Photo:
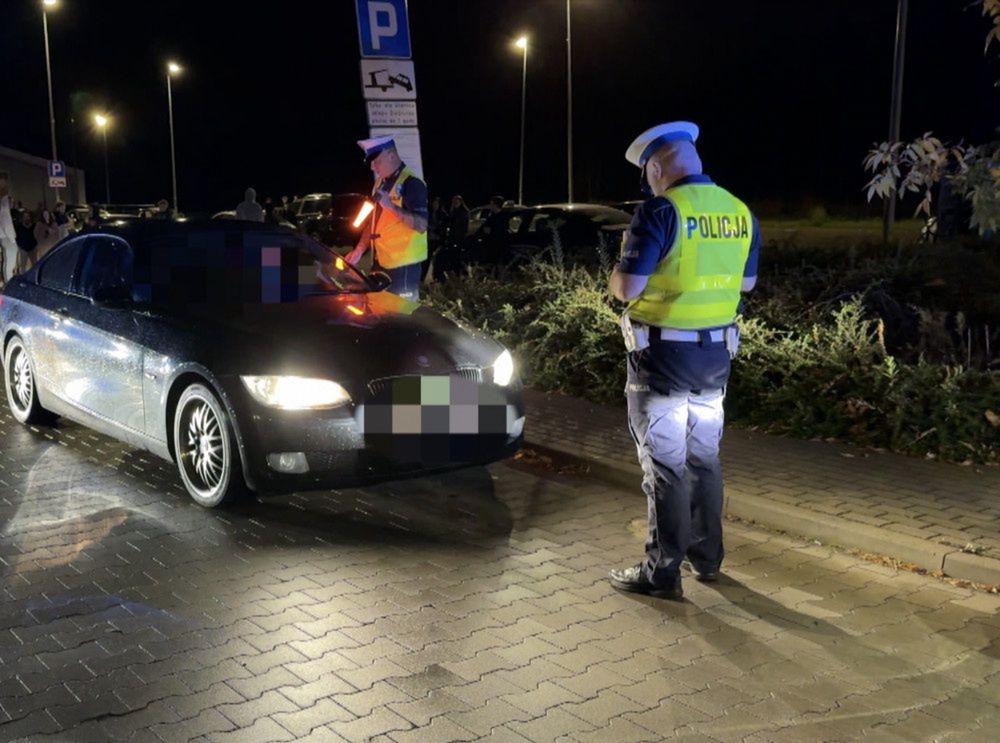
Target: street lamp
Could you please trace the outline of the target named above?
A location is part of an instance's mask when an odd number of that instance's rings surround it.
[[[908,8],[908,0],[898,0],[893,72],[892,93],[890,110],[889,143],[899,142],[900,130],[901,110]],[[884,203],[883,218],[883,243],[888,244],[891,226],[895,220],[897,193],[894,189]]]
[[[57,153],[53,96],[48,32],[47,27],[47,10],[56,8],[58,4],[58,0],[43,0],[42,7],[44,43],[48,89],[49,111],[51,139],[52,161],[58,160]],[[56,202],[60,197],[60,190],[56,187],[55,192]]]
[[[566,0],[567,34],[567,133],[568,167],[567,172],[568,194],[568,202],[573,203],[573,158],[572,135],[572,64],[571,41],[571,0]]]
[[[176,165],[174,135],[172,104],[172,99],[171,78],[181,73],[182,69],[175,61],[168,61],[166,77],[168,98],[168,108],[170,135],[173,198],[172,205],[175,217],[178,212],[177,182],[176,175]]]
[[[520,152],[519,177],[518,180],[518,204],[524,204],[523,195],[524,156],[525,146],[525,118],[526,86],[526,67],[528,44],[528,37],[522,36],[515,42],[515,46],[523,51],[522,82],[521,111]]]
[[[103,138],[105,171],[106,189],[106,203],[111,204],[110,193],[110,186],[108,162],[107,137],[107,128],[110,123],[110,118],[105,115],[98,113],[94,115],[95,123],[102,133]]]

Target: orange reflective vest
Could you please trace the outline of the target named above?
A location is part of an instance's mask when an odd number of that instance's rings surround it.
[[[375,258],[381,267],[390,269],[421,262],[427,259],[427,232],[419,232],[411,228],[390,209],[380,208],[375,218],[374,231],[374,244]],[[418,178],[409,168],[404,166],[388,194],[391,201],[396,207],[403,207],[402,189],[407,178]]]

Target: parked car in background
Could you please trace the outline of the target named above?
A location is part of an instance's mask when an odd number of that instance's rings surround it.
[[[309,237],[290,229],[249,222],[144,220],[125,227],[90,232],[64,239],[33,268],[13,278],[0,294],[0,350],[7,401],[14,419],[25,425],[47,424],[60,415],[174,462],[187,492],[200,506],[213,507],[232,502],[250,490],[263,494],[299,492],[402,477],[495,461],[515,454],[522,440],[524,420],[522,384],[509,351],[485,334],[466,330],[431,309],[384,291],[390,279],[385,273],[364,274]]]
[[[300,218],[296,225],[301,231],[313,237],[329,247],[338,248],[353,248],[356,244],[362,228],[352,226],[367,196],[359,193],[346,193],[329,195],[327,208],[323,213]]]
[[[290,202],[285,214],[286,220],[292,224],[298,226],[302,220],[318,217],[328,212],[330,208],[333,195],[329,193],[312,193]]]
[[[606,205],[624,212],[630,215],[634,214],[639,205],[643,204],[643,200],[626,200],[628,201],[610,202]]]
[[[67,213],[72,215],[76,232],[82,230],[91,212],[91,206],[74,204],[72,205],[67,205]],[[110,217],[110,213],[103,206],[98,206],[98,217],[102,222],[106,222]]]
[[[472,264],[507,265],[520,263],[537,256],[547,255],[555,257],[551,248],[558,243],[562,251],[561,259],[570,263],[595,266],[614,259],[618,254],[621,239],[631,220],[630,214],[607,206],[592,204],[550,204],[536,206],[506,208],[487,218],[476,234],[456,245],[443,246],[434,256],[435,273],[457,270]]]
[[[480,228],[486,220],[493,212],[490,205],[485,205],[470,209],[469,218],[468,235],[474,235]]]

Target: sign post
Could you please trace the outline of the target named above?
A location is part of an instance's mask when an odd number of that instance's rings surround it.
[[[355,0],[361,53],[361,84],[366,105],[370,137],[393,135],[400,156],[417,175],[423,178],[416,100],[416,81],[412,59],[406,0]]]
[[[48,163],[48,176],[49,186],[54,189],[67,188],[67,180],[66,176],[65,165],[63,161],[51,160]]]

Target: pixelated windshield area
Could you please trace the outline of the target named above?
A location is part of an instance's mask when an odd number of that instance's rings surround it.
[[[155,238],[138,250],[134,273],[133,296],[136,301],[154,306],[180,308],[197,305],[234,306],[296,302],[308,296],[369,292],[370,287],[364,275],[320,243],[302,234],[213,230]]]
[[[382,453],[396,462],[440,462],[473,461],[491,446],[500,445],[507,441],[515,423],[516,409],[508,404],[502,389],[459,375],[438,375],[434,376],[406,376],[374,381],[369,388],[369,397],[357,410],[358,423],[365,436],[366,446]]]

